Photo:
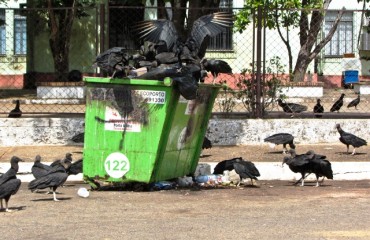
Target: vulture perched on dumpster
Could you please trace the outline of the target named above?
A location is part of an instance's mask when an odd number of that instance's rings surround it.
[[[169,52],[173,52],[180,56],[180,59],[184,60],[201,59],[204,57],[208,44],[209,38],[217,35],[222,32],[223,29],[232,27],[233,21],[233,17],[232,13],[226,12],[218,12],[202,16],[196,20],[194,22],[189,35],[184,39],[182,39],[171,19],[146,20],[139,23],[135,28],[139,38],[157,44],[164,41]]]
[[[110,49],[109,49],[102,53],[97,56],[95,61],[93,65],[93,67],[98,67],[112,77],[110,78],[121,77],[126,77],[128,74],[129,69],[130,71],[129,60],[133,57],[127,53],[127,49],[122,47],[114,47]]]
[[[0,200],[1,206],[0,210],[3,210],[3,198],[5,202],[5,211],[7,212],[11,212],[8,207],[8,203],[10,199],[11,195],[12,195],[16,194],[21,184],[21,180],[16,177],[19,167],[18,163],[23,160],[15,156],[13,156],[10,161],[11,166],[9,170],[0,176]]]

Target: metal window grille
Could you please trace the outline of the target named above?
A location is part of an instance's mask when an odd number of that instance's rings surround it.
[[[5,14],[5,9],[0,9],[0,53],[1,55],[5,55],[6,53],[6,31]]]
[[[345,53],[349,53],[353,52],[353,11],[344,13],[335,33],[334,34],[330,42],[326,45],[325,50],[325,57],[341,57]],[[327,11],[325,18],[325,36],[329,32],[338,14],[338,11]]]
[[[19,11],[15,11],[14,18],[14,54],[23,55],[27,54],[27,34],[26,17],[19,14]]]

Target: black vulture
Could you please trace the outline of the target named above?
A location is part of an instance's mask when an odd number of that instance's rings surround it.
[[[71,138],[72,141],[76,143],[84,143],[84,132],[80,132],[82,133],[79,133],[75,135]]]
[[[255,180],[259,180],[256,178],[260,176],[260,174],[258,170],[252,162],[250,161],[243,160],[242,158],[237,158],[233,164],[235,172],[239,175],[240,179],[239,183],[236,185],[239,186],[242,179],[249,178],[251,179],[251,183],[253,186],[253,179]]]
[[[269,142],[274,144],[275,145],[283,144],[283,153],[285,154],[287,150],[286,146],[288,143],[291,149],[295,149],[295,146],[293,142],[294,138],[295,137],[288,133],[278,133],[273,135],[272,135],[264,139],[265,142]]]
[[[334,112],[335,111],[339,112],[340,109],[343,105],[343,99],[345,95],[343,92],[340,97],[332,106],[330,110],[330,112]]]
[[[225,73],[232,74],[232,69],[228,63],[222,60],[218,60],[214,59],[207,60],[206,58],[203,58],[200,63],[202,68],[211,73],[213,77],[213,84],[219,73]]]
[[[205,136],[203,140],[202,149],[207,149],[212,148],[212,142]]]
[[[19,169],[19,167],[18,163],[23,160],[15,156],[13,156],[10,161],[11,166],[9,170],[0,176],[0,204],[1,206],[0,210],[4,209],[3,208],[3,198],[5,201],[5,211],[7,212],[11,212],[8,208],[8,203],[11,196],[12,195],[16,194],[21,184],[21,180],[17,179],[16,175]]]
[[[282,99],[278,99],[278,105],[282,108],[284,112],[289,113],[299,113],[307,110],[307,106],[301,105],[302,104],[291,103],[287,103],[282,101]]]
[[[83,76],[81,71],[77,70],[72,70],[68,73],[67,80],[70,82],[81,82],[83,80]]]
[[[39,155],[38,154],[35,158],[34,164],[31,168],[31,171],[33,175],[36,179],[39,178],[44,175],[51,170],[52,167],[48,165],[41,163],[41,156]]]
[[[66,153],[65,157],[64,159],[60,159],[56,160],[50,164],[50,167],[55,167],[56,165],[60,165],[64,162],[72,163],[72,154],[70,153]]]
[[[16,105],[14,109],[10,111],[8,117],[11,118],[17,118],[21,117],[22,113],[22,111],[20,109],[20,101],[18,100],[16,100]]]
[[[76,175],[83,172],[83,159],[78,159],[80,160],[75,161],[72,163],[71,164],[67,171],[68,175]]]
[[[234,158],[226,160],[224,160],[218,163],[217,164],[214,169],[213,174],[223,174],[225,170],[231,171],[234,170],[234,162],[238,159],[242,160],[242,158],[240,157],[236,158]]]
[[[344,131],[340,126],[340,124],[336,124],[336,127],[340,135],[340,136],[339,140],[344,144],[347,146],[347,153],[349,153],[349,148],[350,144],[354,148],[352,154],[353,155],[357,154],[356,153],[356,148],[367,145],[367,141],[350,133]]]
[[[122,47],[114,47],[110,49],[109,49],[102,53],[97,56],[95,61],[93,65],[94,67],[98,67],[107,72],[111,77],[112,78],[116,77],[116,73],[120,72],[119,77],[126,77],[129,69],[130,69],[129,64],[129,60],[133,57],[127,53],[127,49]]]
[[[60,161],[60,164],[55,165],[50,171],[43,176],[39,178],[32,180],[28,185],[28,190],[29,188],[32,192],[38,189],[52,188],[53,192],[53,197],[54,201],[59,201],[56,197],[56,189],[60,186],[64,184],[68,177],[68,175],[66,171],[70,167],[71,163],[68,160],[64,159]]]
[[[333,172],[332,170],[330,161],[326,159],[326,156],[322,155],[316,154],[311,150],[306,153],[309,155],[310,161],[309,166],[310,164],[310,172],[315,174],[316,178],[316,187],[320,187],[319,178],[323,176],[322,182],[323,182],[325,177],[329,179],[333,179]]]
[[[290,158],[289,156],[285,156],[283,159],[283,165],[287,164],[292,172],[301,174],[301,178],[297,181],[296,180],[295,185],[299,183],[300,180],[301,182],[301,186],[304,186],[304,179],[311,173],[310,168],[310,158],[311,158],[309,154],[303,154],[297,155],[294,149],[290,149],[289,152],[291,154]]]
[[[357,98],[352,100],[347,106],[347,108],[354,107],[355,107],[356,111],[357,110],[357,106],[360,102],[360,95],[359,93]]]
[[[313,109],[314,114],[315,112],[315,117],[319,118],[323,117],[321,116],[323,115],[318,113],[322,113],[324,112],[324,108],[321,104],[321,100],[319,99],[317,99],[317,102]]]
[[[195,20],[191,29],[190,34],[185,41],[181,39],[175,27],[174,23],[170,20],[163,19],[142,21],[135,28],[139,36],[139,38],[156,43],[163,41],[165,42],[169,52],[176,52],[176,54],[190,54],[191,58],[201,59],[203,58],[208,44],[204,41],[208,41],[210,36],[211,37],[218,35],[225,28],[231,27],[233,22],[233,17],[231,13],[225,12],[216,12],[216,13],[205,15]]]

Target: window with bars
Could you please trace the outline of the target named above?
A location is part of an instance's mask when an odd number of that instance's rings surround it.
[[[25,55],[27,52],[27,34],[26,17],[21,15],[18,11],[15,11],[14,18],[14,54],[19,55]]]
[[[0,55],[5,55],[6,53],[6,31],[5,14],[5,9],[0,9]]]
[[[325,57],[342,57],[344,53],[353,53],[353,12],[345,12],[342,17],[338,25],[337,29],[329,43],[325,47]],[[334,22],[338,15],[338,11],[328,11],[325,16],[325,36],[329,32],[332,27]]]

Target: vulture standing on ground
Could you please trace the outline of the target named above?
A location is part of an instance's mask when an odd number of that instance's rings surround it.
[[[60,163],[55,166],[48,172],[43,176],[37,179],[32,180],[28,185],[28,190],[29,188],[32,192],[38,189],[52,188],[53,192],[53,197],[54,201],[59,201],[56,197],[56,189],[60,186],[64,184],[68,177],[68,175],[66,171],[70,167],[71,163],[65,159],[64,159],[60,161]]]
[[[317,99],[317,102],[315,106],[314,107],[313,112],[315,113],[315,117],[319,118],[323,117],[321,116],[323,115],[318,113],[322,113],[324,112],[324,108],[321,104],[321,100],[319,99]]]
[[[310,168],[309,162],[310,160],[310,155],[308,154],[303,154],[297,155],[294,149],[290,149],[289,152],[291,154],[290,158],[289,156],[284,156],[282,165],[287,164],[292,172],[301,174],[301,178],[297,181],[296,181],[294,185],[298,184],[301,180],[301,186],[304,186],[304,179],[311,173]]]
[[[339,113],[340,108],[343,106],[343,99],[345,95],[343,92],[340,97],[332,106],[330,110],[330,112],[338,111],[337,112]]]
[[[253,186],[253,179],[255,180],[259,180],[256,178],[260,176],[260,174],[258,170],[252,162],[244,160],[241,158],[237,158],[233,164],[234,169],[237,174],[239,175],[240,179],[239,183],[236,185],[239,186],[242,180],[242,179],[249,178],[251,179],[251,183]]]
[[[84,143],[84,132],[80,133],[79,133],[75,135],[71,138],[72,141],[76,143]]]
[[[59,165],[63,163],[64,162],[68,162],[70,165],[72,162],[72,154],[70,153],[66,153],[65,158],[61,160],[61,159],[56,160],[50,164],[50,167],[56,167],[54,166]]]
[[[294,138],[291,134],[287,133],[278,133],[273,135],[272,135],[264,139],[265,142],[269,142],[274,144],[274,146],[276,145],[283,144],[283,153],[285,154],[287,150],[286,146],[288,143],[291,149],[295,149],[295,146],[293,142]]]
[[[330,161],[326,159],[326,156],[313,153],[315,152],[311,150],[306,153],[309,155],[310,161],[309,166],[310,164],[310,172],[314,173],[316,177],[316,187],[320,187],[319,178],[323,176],[322,182],[323,182],[325,177],[329,179],[333,179],[333,173]]]
[[[224,160],[218,163],[217,164],[214,169],[213,174],[223,174],[226,170],[230,171],[234,170],[234,161],[235,163],[237,159],[242,160],[242,158],[240,157],[236,158],[233,158],[228,160]]]
[[[16,105],[14,109],[10,111],[8,117],[11,118],[17,118],[21,117],[22,113],[22,111],[20,109],[20,101],[18,100],[16,100]]]
[[[345,132],[340,126],[340,124],[336,124],[336,127],[340,135],[340,136],[339,140],[344,144],[347,146],[347,153],[349,153],[349,148],[350,144],[354,148],[352,154],[353,155],[357,154],[356,153],[356,148],[367,145],[367,141],[350,133]]]
[[[278,105],[282,108],[284,112],[289,113],[300,113],[307,110],[307,106],[301,105],[302,104],[291,103],[287,103],[282,101],[282,99],[278,99]]]
[[[8,208],[8,203],[11,196],[12,195],[16,194],[21,184],[21,180],[17,179],[16,175],[18,171],[19,167],[18,162],[23,160],[15,156],[13,156],[10,161],[11,165],[10,169],[5,173],[0,176],[0,202],[1,206],[0,210],[4,209],[3,208],[3,198],[5,201],[5,211],[7,212],[11,212]]]
[[[39,155],[38,154],[35,158],[34,164],[31,168],[31,171],[35,179],[39,178],[44,175],[49,171],[50,171],[52,167],[48,165],[41,163],[41,156]]]
[[[358,97],[350,102],[347,106],[347,108],[354,107],[355,107],[356,111],[357,110],[357,106],[360,102],[360,94],[358,94]]]
[[[75,161],[72,163],[71,164],[67,171],[68,175],[76,175],[83,172],[83,159],[78,159],[80,160]]]

